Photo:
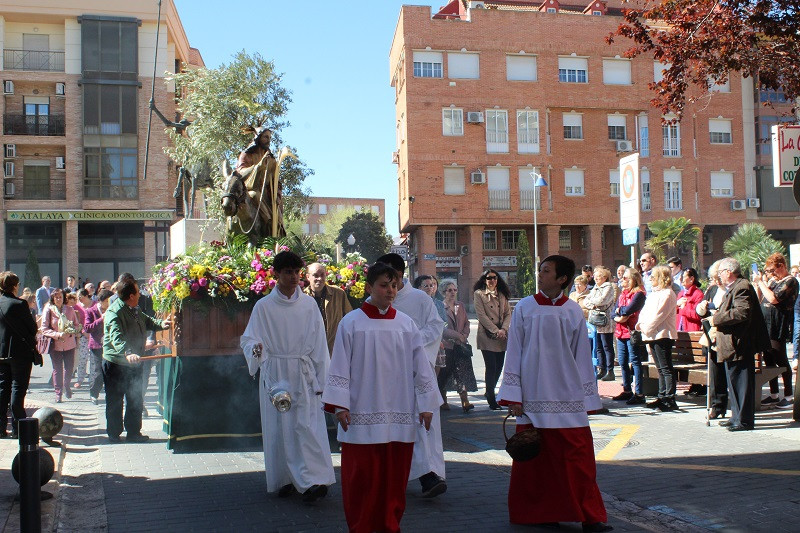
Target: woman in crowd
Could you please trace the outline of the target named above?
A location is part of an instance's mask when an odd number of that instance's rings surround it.
[[[11,410],[11,437],[16,439],[18,435],[17,421],[27,416],[24,407],[24,401],[28,388],[33,362],[33,351],[35,347],[36,324],[29,311],[27,302],[17,297],[19,286],[19,277],[11,271],[0,272],[0,438],[6,438],[9,433],[7,429],[7,413],[10,404]]]
[[[31,289],[26,287],[22,292],[22,294],[18,297],[26,302],[33,318],[36,320],[37,316],[37,307],[35,297],[35,295]]]
[[[447,322],[443,301],[438,298],[438,281],[435,277],[428,275],[419,275],[413,282],[413,287],[419,289],[428,294],[432,298],[438,314],[445,324]],[[437,356],[435,367],[435,371],[438,376],[442,367],[446,364],[446,358],[443,344],[440,344],[439,352]],[[445,403],[440,407],[444,410],[449,410],[449,406],[446,401],[445,397]]]
[[[477,337],[477,347],[482,353],[485,365],[486,398],[490,409],[495,410],[503,409],[497,404],[495,388],[503,367],[507,342],[507,335],[510,324],[511,314],[509,303],[510,293],[507,285],[497,271],[490,269],[482,274],[473,287],[475,311],[479,322]]]
[[[71,380],[74,364],[74,354],[82,327],[74,310],[65,304],[63,290],[55,289],[51,295],[43,311],[40,331],[43,335],[52,339],[49,351],[53,368],[53,383],[56,396],[56,403],[62,403],[62,394],[68,399],[72,397]]]
[[[708,391],[710,403],[710,409],[709,418],[714,419],[725,417],[728,404],[728,397],[727,380],[724,362],[717,359],[714,347],[715,327],[708,332],[708,346],[703,346],[703,352],[709,359],[709,375],[708,380],[709,386]],[[726,291],[719,277],[718,268],[720,261],[716,261],[708,268],[709,284],[702,301],[696,307],[696,312],[702,319],[714,314],[721,303]]]
[[[776,253],[768,257],[765,264],[764,275],[757,273],[753,275],[753,282],[762,304],[762,310],[767,326],[772,348],[767,354],[767,363],[786,368],[782,375],[784,390],[784,398],[778,399],[779,386],[777,377],[770,381],[770,396],[761,401],[762,405],[775,405],[780,408],[792,408],[793,402],[792,371],[787,358],[786,344],[792,342],[792,331],[794,319],[794,305],[798,295],[798,281],[788,271],[785,255]]]
[[[672,348],[677,337],[676,320],[677,298],[672,288],[673,282],[669,267],[663,266],[657,266],[652,269],[652,291],[648,293],[635,328],[642,332],[643,340],[651,344],[653,357],[659,374],[658,383],[658,396],[656,400],[646,404],[651,408],[658,408],[663,411],[670,411],[678,409],[675,398],[676,384],[672,359]]]
[[[97,404],[99,397],[104,385],[102,373],[102,361],[104,326],[104,313],[109,306],[112,292],[108,290],[100,290],[96,297],[96,302],[87,310],[84,328],[90,335],[89,340],[89,346],[92,356],[90,364],[90,387],[89,392],[92,403]]]
[[[586,298],[585,305],[590,311],[595,310],[605,315],[606,320],[604,325],[594,324],[596,328],[595,343],[595,352],[598,362],[597,379],[605,381],[615,381],[614,366],[614,352],[613,341],[615,325],[612,319],[611,310],[614,305],[615,290],[613,285],[610,281],[612,273],[605,267],[600,265],[595,267],[593,274],[594,275],[595,285]]]
[[[443,341],[446,357],[446,363],[438,375],[438,384],[442,397],[446,401],[446,390],[455,390],[459,395],[463,411],[467,413],[475,407],[469,401],[467,393],[478,391],[471,360],[471,349],[468,343],[468,338],[470,331],[470,324],[463,304],[457,300],[458,289],[455,281],[448,279],[441,284],[441,289],[444,294],[444,305],[447,317],[445,328],[443,334]]]
[[[647,356],[644,346],[640,344],[634,345],[631,340],[631,331],[634,331],[639,318],[639,314],[645,303],[646,297],[641,276],[638,271],[632,268],[627,268],[621,278],[622,290],[618,300],[614,318],[615,326],[614,334],[617,340],[618,363],[621,370],[623,385],[623,392],[612,399],[616,401],[625,401],[629,405],[645,404],[645,399],[642,386],[642,362]],[[635,383],[635,394],[632,388],[632,383]]]
[[[588,315],[589,311],[585,305],[586,298],[590,292],[588,285],[590,278],[582,274],[576,277],[573,281],[573,291],[569,294],[569,298],[578,303],[582,310],[585,319],[588,319]],[[591,324],[586,320],[587,332],[590,342],[592,358],[595,359],[595,345],[596,329],[594,325]]]
[[[89,347],[89,343],[90,333],[84,329],[79,338],[77,352],[78,357],[76,381],[74,388],[80,388],[87,376],[87,365],[91,358],[91,353]],[[67,303],[71,305],[75,310],[82,325],[86,324],[86,314],[88,310],[93,304],[88,292],[85,288],[81,288],[67,296]],[[73,304],[74,299],[78,300]]]
[[[699,277],[697,271],[693,268],[688,268],[683,271],[681,279],[682,290],[677,296],[677,313],[676,317],[677,323],[677,330],[690,332],[701,331],[701,318],[696,311],[696,306],[703,300],[704,295],[700,287]]]

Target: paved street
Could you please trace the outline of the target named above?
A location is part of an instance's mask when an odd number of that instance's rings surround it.
[[[786,532],[800,530],[800,466],[800,427],[790,421],[790,412],[773,410],[757,414],[757,431],[732,434],[719,427],[705,425],[704,399],[689,399],[680,393],[681,412],[661,413],[642,407],[619,406],[608,399],[622,390],[617,383],[601,382],[601,392],[611,413],[591,416],[598,466],[598,480],[605,499],[611,523],[617,531],[755,531]],[[297,499],[282,500],[266,493],[261,451],[179,454],[167,452],[160,418],[155,415],[155,376],[146,402],[152,416],[145,419],[144,430],[153,439],[148,444],[109,444],[105,441],[103,407],[90,404],[86,389],[78,390],[74,398],[60,406],[68,422],[60,438],[64,449],[60,479],[46,487],[57,494],[54,501],[43,504],[45,531],[221,531],[314,532],[346,531],[339,484],[332,487],[326,500],[308,506]],[[456,395],[450,394],[451,411],[442,413],[449,491],[433,501],[421,499],[417,482],[409,484],[407,510],[402,523],[405,531],[523,531],[531,529],[508,524],[506,499],[511,463],[503,448],[500,412],[489,411],[480,393],[472,396],[477,408],[467,416],[461,412]],[[17,488],[10,475],[10,463],[16,451],[15,443],[0,440],[0,527],[8,533],[18,530],[18,506],[11,503]],[[35,370],[29,405],[46,405],[54,399],[46,384],[48,368]],[[484,372],[480,353],[476,349],[475,368],[480,388]],[[563,531],[581,531],[578,524],[562,525]],[[338,477],[339,455],[333,455]]]

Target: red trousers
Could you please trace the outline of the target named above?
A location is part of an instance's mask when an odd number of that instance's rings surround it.
[[[349,529],[352,533],[400,532],[400,522],[406,506],[405,492],[410,471],[413,451],[413,443],[391,442],[378,444],[341,444],[341,479],[344,510]]]
[[[509,497],[510,522],[518,524],[526,524],[550,522],[577,522],[588,523],[605,522],[607,518],[605,507],[596,480],[596,467],[591,430],[588,426],[577,428],[539,428],[542,440],[540,455],[529,461],[512,463]],[[532,425],[517,425],[517,432],[529,429]]]

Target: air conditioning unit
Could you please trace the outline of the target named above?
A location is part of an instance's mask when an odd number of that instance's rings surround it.
[[[702,250],[704,255],[709,255],[713,253],[713,238],[712,234],[703,231],[702,236]]]
[[[747,206],[747,204],[745,200],[732,200],[731,203],[731,209],[735,211],[741,210],[745,210]]]
[[[460,248],[460,254],[461,256],[465,256],[468,255],[469,251],[469,249],[468,245],[462,245]]]
[[[633,152],[633,146],[632,141],[626,140],[617,140],[616,143],[616,152]]]
[[[747,201],[747,207],[750,208],[759,208],[760,206],[760,199],[758,198],[748,198]]]
[[[14,197],[15,195],[15,184],[11,181],[5,181],[4,184],[4,197],[8,199]]]
[[[16,156],[16,145],[14,144],[5,144],[4,147],[4,157],[7,158],[15,158]]]
[[[470,180],[471,184],[483,184],[487,181],[485,175],[482,171],[478,170],[470,173]]]
[[[5,94],[9,95],[14,94],[14,85],[13,81],[8,80],[4,80],[4,94]]]
[[[55,160],[56,160],[56,169],[63,170],[65,169],[65,158],[62,156],[57,156]]]
[[[4,167],[4,175],[7,177],[13,177],[14,173],[15,167],[13,162],[5,162]]]
[[[483,123],[484,121],[483,113],[481,112],[467,112],[467,122],[470,123]]]
[[[64,96],[65,94],[65,83],[61,82],[57,82],[55,86],[55,94],[59,96]]]
[[[399,151],[396,151],[392,152],[392,163],[397,164],[399,164]]]

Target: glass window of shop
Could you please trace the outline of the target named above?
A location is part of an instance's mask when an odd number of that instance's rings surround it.
[[[123,272],[129,272],[137,278],[145,278],[144,245],[144,223],[110,223],[86,222],[78,224],[78,241],[79,275],[84,278],[88,277],[91,281],[114,280]]]
[[[62,223],[30,223],[8,222],[6,226],[6,249],[5,268],[14,272],[20,277],[20,288],[28,287],[34,290],[41,286],[41,278],[32,280],[26,279],[26,265],[30,254],[38,262],[40,275],[51,277],[54,286],[58,286],[59,280],[63,280],[62,271]]]

